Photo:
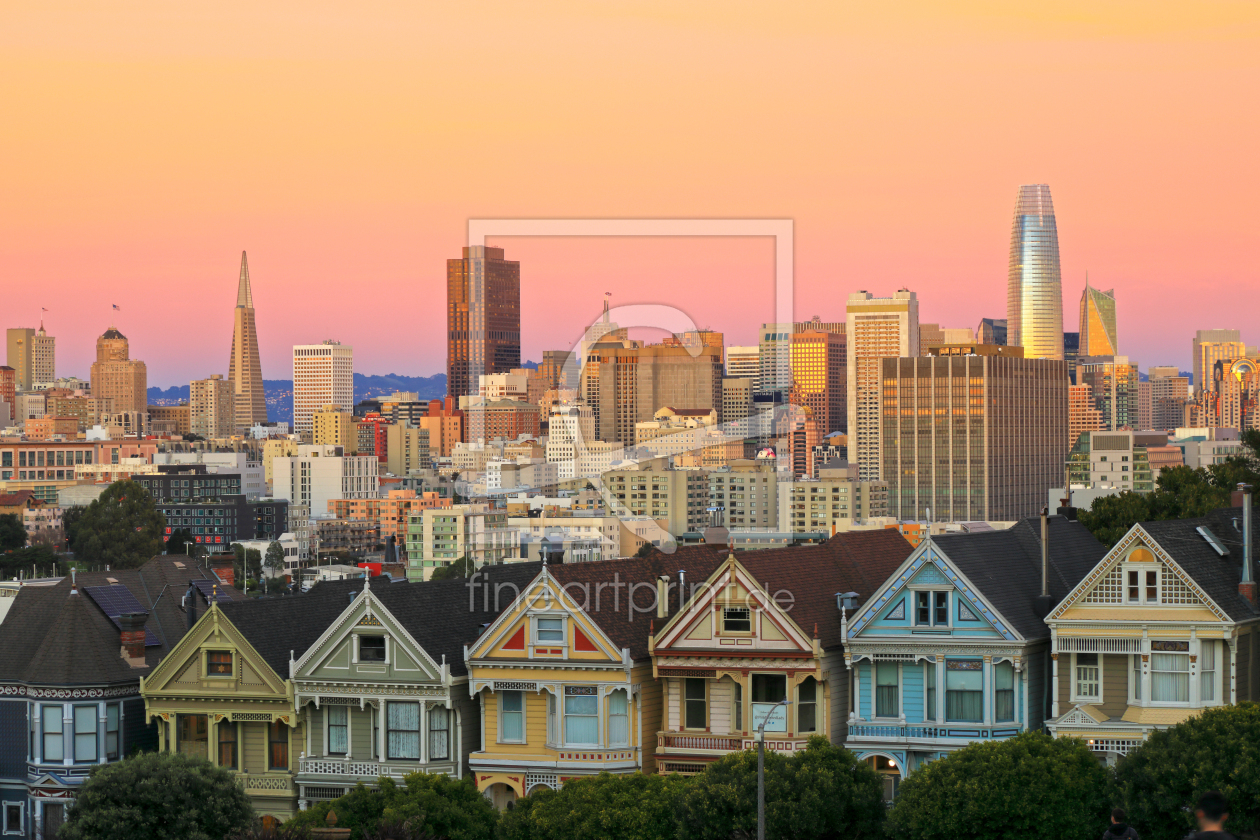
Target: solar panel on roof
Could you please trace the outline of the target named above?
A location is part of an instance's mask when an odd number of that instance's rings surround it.
[[[121,631],[120,615],[127,613],[141,613],[148,614],[149,610],[144,607],[126,587],[120,584],[114,584],[106,586],[83,587],[83,589]],[[151,631],[145,628],[145,647],[161,646],[161,641]]]
[[[1216,535],[1204,526],[1199,526],[1195,529],[1200,535],[1216,552],[1220,556],[1227,556],[1229,552],[1228,548],[1224,546]]]
[[[215,581],[202,579],[192,581],[193,583],[206,599],[208,603],[213,599],[220,603],[231,602],[231,597],[225,593],[226,586]]]

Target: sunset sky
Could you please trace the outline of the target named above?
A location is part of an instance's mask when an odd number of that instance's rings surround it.
[[[973,328],[980,317],[1004,317],[1010,217],[1020,183],[1050,183],[1060,234],[1066,329],[1075,329],[1083,278],[1118,295],[1120,349],[1142,364],[1188,364],[1195,328],[1239,327],[1250,344],[1260,338],[1260,2],[801,2],[371,2],[13,2],[0,11],[0,313],[3,327],[45,325],[58,339],[58,374],[87,376],[96,335],[115,322],[158,386],[226,372],[240,251],[249,252],[265,378],[289,378],[291,345],[332,337],[354,346],[359,372],[429,375],[445,368],[445,258],[459,255],[469,217],[784,217],[795,220],[796,316],[841,320],[849,291],[918,291],[923,321]],[[754,342],[757,324],[772,319],[772,241],[515,239],[496,241],[522,262],[524,357],[569,344],[611,291],[615,304],[669,302],[737,344]]]

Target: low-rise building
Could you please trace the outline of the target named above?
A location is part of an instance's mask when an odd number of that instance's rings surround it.
[[[779,528],[795,531],[821,531],[831,534],[850,530],[854,523],[888,515],[887,485],[882,482],[862,482],[853,477],[848,469],[830,469],[823,467],[818,479],[807,479],[784,483],[778,488],[780,505]]]
[[[761,461],[742,460],[734,463],[727,470],[715,470],[707,475],[708,491],[707,508],[714,508],[715,523],[731,529],[774,530],[778,528],[778,485],[773,464]],[[709,524],[707,511],[704,521],[696,523],[702,526]]]
[[[1068,455],[1066,468],[1069,482],[1087,487],[1112,487],[1146,493],[1152,492],[1155,487],[1155,477],[1148,453],[1148,446],[1164,447],[1167,443],[1167,435],[1161,432],[1146,433],[1122,430],[1108,431],[1082,432]]]
[[[518,557],[514,533],[508,525],[506,512],[478,504],[463,504],[437,509],[431,509],[409,516],[406,543],[408,581],[428,580],[436,568],[448,565],[465,556],[477,567],[501,563]]]

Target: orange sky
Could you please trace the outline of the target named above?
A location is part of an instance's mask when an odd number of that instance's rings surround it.
[[[261,3],[6,2],[0,30],[0,269],[2,326],[34,325],[45,306],[62,373],[87,376],[94,338],[114,319],[160,386],[226,372],[239,251],[249,250],[266,378],[288,378],[290,345],[334,337],[355,346],[358,371],[428,374],[444,369],[444,260],[459,253],[468,217],[787,217],[796,220],[796,315],[841,318],[846,293],[861,288],[884,294],[904,285],[920,293],[923,320],[972,327],[981,316],[1003,317],[1010,216],[1019,183],[1049,182],[1059,218],[1066,328],[1072,329],[1086,269],[1096,286],[1118,290],[1120,348],[1145,365],[1187,362],[1195,328],[1236,327],[1259,345],[1260,5],[1254,2],[889,2],[877,3],[653,2]],[[612,290],[615,303],[670,302],[737,343],[752,342],[758,323],[771,319],[772,250],[768,240],[594,241],[513,239],[499,242],[522,261],[524,354],[531,358],[573,336]]]

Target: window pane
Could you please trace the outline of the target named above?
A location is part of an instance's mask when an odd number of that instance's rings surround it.
[[[936,663],[924,662],[925,707],[925,720],[936,721],[937,702],[936,687]]]
[[[1189,702],[1189,656],[1184,654],[1151,653],[1151,701],[1156,702]]]
[[[538,618],[537,623],[538,641],[564,642],[563,619],[557,618]]]
[[[177,715],[176,723],[177,733],[177,750],[181,753],[202,758],[208,758],[208,730],[207,717],[203,715]]]
[[[774,674],[753,674],[752,679],[752,701],[756,703],[776,703],[786,699],[786,676]]]
[[[618,690],[609,695],[609,744],[613,746],[623,746],[628,745],[628,702],[627,693],[623,690]]]
[[[524,741],[523,716],[523,693],[519,691],[505,691],[500,693],[502,738],[508,741]]]
[[[502,696],[503,709],[506,711],[522,711],[522,693],[518,691],[503,691]]]
[[[994,667],[994,679],[995,689],[994,710],[995,720],[1001,722],[1014,721],[1015,715],[1014,669],[1010,663],[1000,663]]]
[[[217,724],[219,747],[219,757],[218,762],[220,766],[236,769],[236,727],[234,723],[224,721]]]
[[[684,720],[684,727],[690,729],[702,729],[707,726],[706,691],[705,679],[687,678],[684,684],[685,699]]]
[[[347,728],[348,708],[344,706],[326,706],[326,710],[328,714],[328,749],[331,754],[345,754],[347,750],[348,733]]]
[[[429,709],[429,731],[428,738],[430,759],[449,759],[449,712],[445,707],[437,706]]]
[[[876,663],[876,716],[883,717],[895,717],[899,716],[898,703],[898,665],[894,663]]]

